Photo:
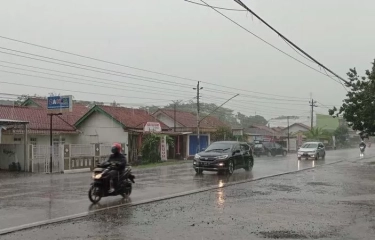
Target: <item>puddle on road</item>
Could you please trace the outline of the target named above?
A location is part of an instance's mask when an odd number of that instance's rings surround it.
[[[273,190],[278,191],[293,192],[297,192],[301,190],[300,188],[293,186],[278,184],[270,184],[269,187]]]
[[[314,186],[332,186],[334,185],[322,182],[310,182],[306,183],[307,185]]]

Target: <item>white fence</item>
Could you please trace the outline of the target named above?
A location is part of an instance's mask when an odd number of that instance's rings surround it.
[[[100,147],[100,153],[102,153],[102,156],[109,155],[111,154],[112,145],[110,144],[101,144]]]
[[[31,158],[32,166],[32,172],[39,172],[50,173],[51,171],[51,157],[50,153],[51,147],[47,145],[33,145],[32,148]],[[56,145],[52,147],[52,172],[62,172],[64,169],[64,152],[63,145]]]
[[[73,144],[69,145],[57,145],[52,148],[52,172],[62,172],[65,170],[69,170],[83,168],[92,168],[97,162],[101,162],[106,160],[111,153],[112,144]],[[32,172],[42,172],[47,173],[51,172],[50,167],[51,165],[50,146],[46,145],[35,145],[31,147],[31,154],[30,154],[32,166]]]
[[[71,148],[71,157],[81,157],[94,156],[95,154],[95,145],[79,144],[72,144],[70,150]]]

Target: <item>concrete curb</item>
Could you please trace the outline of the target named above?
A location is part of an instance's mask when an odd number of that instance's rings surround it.
[[[88,212],[81,213],[68,216],[61,217],[49,220],[41,221],[29,224],[22,225],[15,227],[0,230],[0,236],[23,230],[39,227],[52,224],[65,222],[85,217],[91,214],[94,214],[99,212],[117,208],[130,206],[131,207],[146,204],[167,200],[190,195],[194,194],[223,188],[227,187],[246,183],[253,182],[265,179],[275,177],[307,171],[315,168],[327,166],[332,165],[346,161],[349,161],[350,159],[341,160],[325,164],[298,170],[260,177],[255,179],[244,180],[236,182],[224,184],[223,186],[212,186],[194,190],[179,193],[151,199],[149,199],[132,203],[126,203],[113,206]],[[374,155],[370,157],[359,158],[353,159],[356,161],[375,157]]]

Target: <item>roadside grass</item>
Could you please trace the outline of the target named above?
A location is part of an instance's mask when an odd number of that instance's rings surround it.
[[[131,167],[134,169],[139,169],[152,168],[162,166],[164,166],[177,165],[191,162],[193,161],[187,160],[170,160],[163,162],[151,163],[147,163],[139,165],[133,166]]]

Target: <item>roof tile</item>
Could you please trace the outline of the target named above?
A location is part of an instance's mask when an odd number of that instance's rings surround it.
[[[0,118],[3,119],[19,120],[24,121],[29,121],[28,128],[34,130],[50,130],[50,119],[47,115],[47,109],[37,108],[24,107],[14,106],[0,105]],[[60,117],[53,117],[53,131],[75,131],[75,128],[71,125],[62,120]]]
[[[123,124],[127,127],[130,128],[139,129],[143,129],[144,125],[148,122],[159,122],[161,125],[162,129],[167,130],[170,128],[163,123],[157,120],[154,116],[150,115],[147,111],[141,109],[137,109],[121,107],[109,106],[103,105],[99,105],[97,106],[110,115],[115,119]]]
[[[60,116],[63,119],[71,125],[73,125],[83,116],[90,110],[90,108],[84,104],[75,102],[73,102],[73,105],[72,112],[67,112]],[[45,109],[47,109],[47,99],[43,98],[28,98],[37,104],[41,107]]]

